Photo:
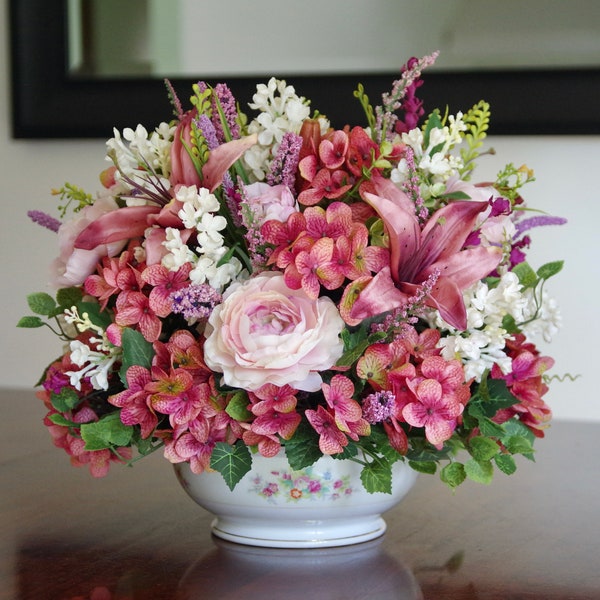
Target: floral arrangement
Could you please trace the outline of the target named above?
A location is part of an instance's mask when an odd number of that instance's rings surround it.
[[[74,465],[88,465],[94,477],[106,475],[110,462],[130,463],[160,448],[170,463],[189,462],[194,473],[218,469],[231,489],[250,468],[254,452],[270,458],[284,450],[292,469],[304,469],[323,455],[360,461],[366,490],[390,492],[392,463],[402,459],[418,472],[437,473],[452,488],[467,478],[488,483],[497,469],[509,475],[516,470],[515,454],[532,458],[534,438],[543,436],[552,412],[543,400],[552,359],[541,355],[531,338],[538,334],[550,339],[560,323],[557,308],[543,286],[562,267],[560,260],[534,268],[525,261],[531,227],[565,222],[529,209],[520,194],[523,186],[534,179],[528,167],[508,164],[494,182],[472,183],[475,162],[490,151],[483,148],[491,112],[484,100],[456,116],[437,109],[426,115],[418,95],[423,69],[435,62],[435,55],[409,60],[379,106],[373,106],[360,84],[354,95],[365,111],[365,124],[337,129],[289,84],[274,78],[257,86],[247,117],[226,85],[194,84],[190,108],[185,110],[167,80],[176,118],[149,133],[143,126],[118,132],[107,142],[109,167],[100,174],[103,188],[95,197],[68,183],[57,191],[61,221],[42,211],[30,211],[31,219],[57,232],[60,253],[51,270],[55,295],[42,292],[27,297],[33,315],[22,318],[19,327],[49,326],[64,343],[63,353],[44,370],[39,395],[49,409],[45,421],[56,446],[65,449]]]

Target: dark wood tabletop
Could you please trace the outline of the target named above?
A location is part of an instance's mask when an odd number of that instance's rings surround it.
[[[422,475],[403,502],[385,515],[389,530],[380,540],[339,548],[308,550],[283,550],[246,547],[220,541],[210,536],[211,515],[193,503],[179,486],[169,463],[158,453],[129,468],[116,465],[105,479],[93,479],[85,469],[71,467],[67,455],[53,447],[41,420],[45,410],[31,391],[0,391],[2,418],[0,441],[0,600],[227,600],[236,599],[381,600],[423,598],[427,600],[509,600],[600,599],[600,477],[599,456],[600,424],[556,422],[537,444],[536,463],[520,460],[518,472],[510,477],[498,474],[491,486],[466,483],[453,493],[435,477]]]

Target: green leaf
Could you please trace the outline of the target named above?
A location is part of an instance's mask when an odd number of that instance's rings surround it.
[[[482,436],[487,437],[501,438],[505,433],[503,426],[494,422],[488,418],[484,417],[478,420],[478,425],[480,432]]]
[[[457,191],[455,192],[447,193],[440,196],[439,197],[440,199],[445,200],[468,200],[472,197],[471,196],[461,191]]]
[[[285,451],[287,459],[292,469],[298,471],[303,469],[315,463],[322,455],[318,445],[319,437],[315,430],[303,420],[298,427],[292,439],[285,442]]]
[[[466,479],[466,475],[464,466],[462,463],[452,462],[441,469],[440,476],[441,480],[452,488],[458,487]]]
[[[534,461],[534,456],[533,445],[536,438],[529,428],[528,428],[516,417],[503,424],[505,431],[505,435],[500,439],[510,452],[510,445],[518,451],[513,453],[520,453],[528,459]],[[526,450],[525,445],[527,443],[530,449],[529,452],[520,452],[519,449]]]
[[[22,328],[38,328],[44,326],[45,322],[39,317],[35,316],[26,316],[21,318],[18,322],[16,326]]]
[[[34,293],[27,296],[27,302],[30,308],[35,314],[47,316],[51,315],[56,306],[55,300],[48,294],[44,292],[37,293]]]
[[[517,468],[516,463],[514,459],[511,455],[505,454],[499,454],[494,457],[494,461],[498,469],[505,474],[510,475],[514,473]]]
[[[71,308],[72,306],[76,306],[82,301],[83,294],[80,288],[74,287],[68,288],[62,288],[58,290],[56,296],[56,300],[59,306],[64,309],[67,308]]]
[[[124,384],[126,381],[126,373],[128,368],[134,365],[138,365],[150,369],[154,352],[152,344],[146,340],[141,333],[130,328],[125,328],[122,333],[122,343],[123,351],[122,366],[120,372],[120,377]]]
[[[84,424],[81,425],[81,434],[82,438],[85,442],[85,449],[91,451],[104,449],[113,447],[127,446],[132,438],[133,432],[133,427],[125,425],[120,421],[120,411],[116,411],[105,416],[98,421]]]
[[[357,456],[358,452],[358,445],[351,441],[343,448],[342,452],[335,454],[331,455],[332,458],[338,460],[344,460],[351,459]]]
[[[464,464],[466,476],[470,479],[478,483],[490,484],[493,478],[493,466],[490,461],[482,462],[476,461],[475,459],[471,459]]]
[[[241,443],[232,446],[223,442],[218,442],[212,452],[210,466],[215,470],[220,472],[230,490],[233,490],[242,478],[251,470],[252,458],[249,449],[245,444]]]
[[[242,390],[240,390],[234,394],[228,404],[225,410],[228,415],[237,421],[247,421],[251,419],[252,413],[247,408],[249,401],[246,392]]]
[[[376,332],[366,337],[362,328],[356,332],[344,335],[345,329],[342,333],[342,338],[344,342],[345,351],[336,364],[338,366],[351,366],[363,355],[367,347],[385,338],[386,332]]]
[[[502,320],[502,326],[508,333],[513,334],[521,332],[519,327],[518,327],[514,318],[513,315],[505,314]]]
[[[107,311],[101,311],[101,308],[99,304],[95,302],[78,302],[77,307],[80,316],[87,314],[91,322],[95,325],[105,330],[112,322],[111,314]]]
[[[375,458],[363,467],[360,475],[361,481],[365,489],[369,493],[381,492],[391,494],[392,488],[392,469],[390,463],[385,459]]]
[[[485,462],[489,460],[499,453],[500,449],[497,443],[494,441],[485,437],[478,436],[473,438],[469,441],[468,450],[472,457],[479,462]]]
[[[435,474],[437,467],[437,463],[434,461],[415,461],[409,460],[409,466],[415,471],[427,474]]]
[[[426,149],[429,145],[429,139],[431,132],[434,128],[442,129],[442,122],[440,116],[439,110],[435,109],[429,116],[426,123],[425,127],[424,136],[424,146]],[[432,153],[430,151],[430,156]]]
[[[512,270],[518,277],[521,284],[525,288],[536,287],[538,280],[538,276],[528,263],[523,262],[514,266]]]
[[[50,421],[56,425],[67,427],[79,427],[79,424],[76,423],[67,419],[63,415],[56,413],[48,416]]]
[[[51,395],[51,402],[54,408],[60,412],[65,412],[73,409],[82,401],[75,390],[71,388],[63,387],[59,394],[53,393]]]
[[[517,435],[514,435],[502,440],[507,449],[511,454],[520,454],[527,455],[533,453],[533,446],[531,442],[527,439]]]
[[[537,270],[538,277],[545,280],[555,275],[561,271],[564,265],[564,261],[553,261],[555,262],[550,262],[543,265]]]

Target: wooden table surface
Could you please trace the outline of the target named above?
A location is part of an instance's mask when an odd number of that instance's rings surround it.
[[[3,420],[0,441],[0,600],[189,600],[236,599],[381,600],[423,598],[427,600],[509,600],[600,599],[600,478],[599,457],[600,424],[555,423],[537,447],[536,464],[521,460],[517,473],[509,477],[499,474],[491,487],[467,483],[453,493],[434,477],[421,476],[407,498],[385,515],[389,530],[380,540],[341,548],[313,550],[256,549],[218,541],[209,534],[211,515],[193,503],[177,484],[171,467],[159,452],[129,468],[115,466],[105,479],[93,479],[85,469],[71,468],[67,455],[53,447],[41,421],[45,411],[31,391],[0,391]]]

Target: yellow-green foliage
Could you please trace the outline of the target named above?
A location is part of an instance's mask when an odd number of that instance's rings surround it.
[[[490,108],[487,102],[481,100],[470,109],[463,119],[467,127],[464,137],[467,147],[461,150],[461,156],[464,165],[460,172],[464,180],[468,180],[474,167],[474,161],[480,154],[480,149],[487,134],[490,118]]]

